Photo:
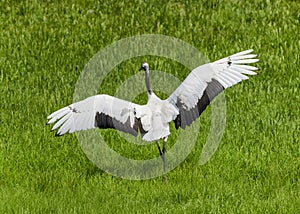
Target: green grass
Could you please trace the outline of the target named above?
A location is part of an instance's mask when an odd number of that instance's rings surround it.
[[[233,0],[195,1],[130,1],[13,1],[1,0],[0,5],[0,76],[1,106],[0,123],[0,213],[9,213],[194,213],[298,213],[300,209],[300,138],[299,97],[300,79],[300,3],[296,1],[237,1]],[[184,162],[168,174],[168,183],[163,185],[160,178],[141,181],[129,181],[114,177],[97,168],[84,154],[74,134],[57,138],[45,124],[47,115],[60,108],[71,103],[76,82],[84,66],[98,51],[114,42],[126,37],[152,33],[176,37],[194,46],[212,61],[245,49],[253,48],[261,60],[257,66],[261,68],[258,75],[225,91],[227,104],[227,122],[225,132],[218,150],[206,165],[198,166],[198,160],[209,129],[210,108],[203,114],[201,129],[195,148]],[[134,72],[134,61],[140,63],[142,57],[124,63],[114,70],[111,78],[107,78],[102,89],[105,93],[114,94],[115,87]],[[182,80],[189,72],[181,72],[182,67],[157,56],[152,63],[155,70],[170,71]],[[143,148],[116,142],[122,149],[121,153],[130,155],[130,149],[135,149],[133,156],[144,155]],[[158,155],[156,149],[150,145],[146,157]],[[111,131],[105,134],[113,137],[115,132]]]

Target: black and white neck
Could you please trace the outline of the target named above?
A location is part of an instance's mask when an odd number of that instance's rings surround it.
[[[141,69],[145,71],[145,78],[147,93],[149,97],[150,94],[151,96],[153,92],[150,85],[149,69],[149,66],[147,62],[144,62],[143,64],[142,62]]]

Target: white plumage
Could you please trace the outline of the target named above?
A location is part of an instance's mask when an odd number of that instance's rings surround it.
[[[148,92],[148,101],[146,105],[140,105],[110,96],[105,94],[93,96],[72,104],[57,111],[48,116],[48,124],[55,123],[51,130],[58,129],[57,135],[61,135],[81,130],[85,130],[95,128],[112,128],[129,133],[135,136],[140,132],[143,140],[148,141],[155,141],[164,138],[164,147],[162,153],[158,143],[158,147],[165,164],[164,154],[166,150],[165,145],[167,138],[170,133],[169,127],[169,123],[174,121],[176,128],[184,128],[196,120],[209,104],[213,98],[225,89],[243,80],[249,79],[247,75],[254,75],[257,68],[248,64],[257,62],[256,55],[250,53],[254,50],[247,50],[213,62],[202,65],[192,70],[191,72],[182,83],[166,100],[162,100],[155,95],[150,86],[149,75],[149,67],[148,63],[143,63],[141,68],[145,71],[147,94]]]
[[[243,80],[248,79],[248,75],[255,75],[256,67],[242,64],[254,63],[258,61],[255,54],[250,54],[253,50],[247,50],[213,62],[198,67],[193,70],[182,83],[166,100],[162,100],[156,96],[150,88],[149,73],[149,67],[147,63],[143,63],[143,68],[146,73],[146,82],[148,94],[148,103],[145,105],[139,105],[117,98],[105,94],[93,96],[79,102],[74,103],[55,112],[48,116],[48,124],[56,122],[51,131],[58,129],[57,135],[95,128],[116,128],[129,133],[136,135],[139,130],[142,132],[143,140],[150,141],[156,141],[169,135],[169,122],[176,120],[183,110],[186,114],[190,110],[195,109],[196,113],[192,118],[186,118],[188,125],[200,115],[202,111],[197,105],[206,91],[209,100],[200,107],[205,108],[215,96],[223,90]],[[102,114],[102,121],[96,121],[96,114]],[[216,87],[208,87],[210,83]],[[183,128],[181,124],[177,124],[177,128],[181,126]]]

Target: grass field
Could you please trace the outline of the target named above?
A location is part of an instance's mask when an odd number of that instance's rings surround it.
[[[75,1],[15,1],[1,0],[0,5],[0,78],[1,82],[0,151],[0,213],[207,213],[300,213],[300,119],[299,114],[300,92],[300,2],[291,0],[281,1],[239,1],[235,0],[191,1]],[[168,183],[163,185],[160,177],[141,181],[124,180],[110,175],[99,169],[89,160],[81,149],[74,133],[58,138],[49,132],[50,127],[45,125],[47,116],[54,111],[71,103],[76,82],[85,65],[98,51],[120,39],[141,34],[161,34],[176,37],[194,46],[212,61],[243,50],[253,48],[260,58],[258,75],[225,91],[227,106],[227,122],[225,132],[218,150],[207,164],[199,166],[198,161],[209,130],[210,108],[203,114],[201,120],[201,130],[195,147],[185,161],[168,174]],[[131,60],[117,67],[112,75],[115,79],[107,78],[101,91],[111,94],[115,93],[114,89],[127,77],[135,73]],[[133,157],[142,159],[158,155],[154,145],[145,146],[151,151],[144,155],[145,147],[115,142],[111,146],[121,154],[129,154],[134,149]],[[174,72],[182,81],[188,72],[176,72],[183,67],[164,59],[156,58],[151,69]],[[116,135],[114,131],[107,131],[107,137]],[[139,65],[141,58],[135,60]]]

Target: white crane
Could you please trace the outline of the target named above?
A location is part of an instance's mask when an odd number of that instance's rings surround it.
[[[255,75],[258,68],[244,64],[254,63],[258,61],[255,54],[251,54],[252,50],[246,50],[208,64],[201,65],[193,70],[176,90],[166,99],[162,100],[155,95],[150,86],[149,73],[149,65],[145,62],[141,64],[141,69],[145,71],[145,80],[148,97],[148,101],[146,105],[135,104],[121,99],[104,94],[96,95],[75,103],[56,111],[47,117],[49,124],[56,122],[51,131],[58,129],[56,135],[60,136],[67,133],[95,128],[113,128],[137,136],[139,131],[144,141],[156,141],[158,149],[164,165],[163,169],[164,173],[163,180],[166,181],[166,161],[165,156],[167,139],[170,134],[169,123],[173,121],[177,130],[180,126],[183,129],[199,117],[215,96],[216,96],[225,89],[239,82],[249,78],[244,74],[251,75]],[[159,139],[163,139],[163,150],[159,144]]]

